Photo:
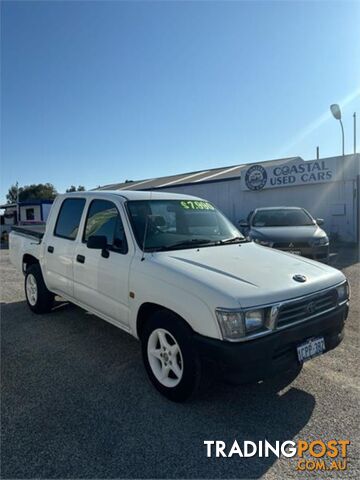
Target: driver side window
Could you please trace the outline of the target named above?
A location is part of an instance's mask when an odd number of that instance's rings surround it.
[[[90,205],[87,215],[83,238],[83,242],[87,243],[89,236],[105,236],[107,239],[107,244],[109,249],[119,253],[126,254],[128,250],[124,227],[120,215],[116,206],[111,201],[103,200],[93,200]]]

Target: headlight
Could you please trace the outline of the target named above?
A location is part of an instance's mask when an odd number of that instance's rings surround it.
[[[259,238],[253,238],[254,242],[259,244],[263,246],[273,247],[271,246],[273,246],[273,242],[265,240],[257,239]]]
[[[216,316],[224,339],[230,340],[237,340],[245,337],[247,333],[251,333],[264,327],[264,310],[256,310],[241,312],[243,311],[234,311],[222,309],[216,309]]]
[[[311,243],[312,243],[313,246],[322,246],[329,245],[329,238],[327,236],[323,236],[325,237],[317,238],[313,239]]]
[[[262,328],[264,324],[264,311],[262,310],[255,310],[251,311],[246,311],[245,314],[245,326],[246,332],[249,332]]]
[[[243,313],[239,311],[234,311],[217,309],[216,312],[217,319],[222,333],[223,338],[229,340],[235,340],[241,338],[245,336],[245,327],[243,317]]]
[[[338,288],[337,286],[338,303],[340,304],[346,302],[350,297],[350,290],[348,282],[347,281],[341,285]]]

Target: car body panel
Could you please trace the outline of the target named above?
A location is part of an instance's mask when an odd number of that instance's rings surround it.
[[[275,242],[307,242],[311,239],[324,237],[325,233],[318,225],[308,225],[310,226],[282,227],[252,227],[250,232],[254,235],[258,235],[265,238]]]
[[[219,246],[196,249],[156,253],[151,261],[160,263],[184,278],[190,278],[210,290],[207,296],[209,301],[213,304],[211,291],[215,289],[221,292],[225,298],[229,297],[243,307],[255,306],[297,297],[321,290],[342,282],[344,278],[343,274],[339,271],[321,263],[264,247],[250,242],[245,244]],[[297,283],[292,277],[297,274],[305,275],[307,281],[301,284]]]
[[[321,228],[306,210],[298,207],[267,207],[256,209],[251,216],[250,223],[247,233],[248,237],[257,242],[267,242],[269,247],[276,249],[298,254],[309,258],[327,261],[329,254],[329,243],[322,245],[316,244],[323,238],[327,238],[326,232]],[[313,220],[313,224],[309,225],[291,226],[257,226],[253,223],[256,213],[268,210],[278,210],[303,210]]]
[[[137,243],[130,224],[126,207],[127,200],[184,199],[202,200],[197,197],[186,195],[155,192],[122,191],[118,192],[93,191],[59,195],[53,205],[41,243],[34,246],[34,241],[15,232],[10,233],[10,246],[12,262],[18,267],[23,267],[24,255],[29,254],[39,260],[46,285],[53,291],[137,336],[137,321],[139,309],[146,303],[152,303],[171,310],[183,318],[196,333],[212,338],[222,339],[215,313],[216,308],[238,309],[279,302],[317,292],[345,281],[344,274],[323,264],[260,246],[252,242],[219,246],[181,249],[161,252],[143,252]],[[111,254],[108,259],[100,260],[101,251],[90,252],[81,242],[86,213],[92,199],[112,199],[120,211],[130,249],[119,266]],[[66,252],[66,263],[62,249],[55,245],[55,253],[49,254],[47,247],[54,244],[53,230],[62,201],[70,197],[87,198],[80,224],[77,237],[74,241],[64,240],[69,246]],[[79,252],[84,256],[89,255],[89,268],[75,263]],[[66,286],[62,287],[53,283],[56,276],[67,278]],[[295,274],[305,275],[307,281],[301,284],[292,279]],[[81,299],[76,295],[81,285]],[[73,274],[81,268],[81,275]],[[65,264],[67,270],[65,275],[63,271]]]

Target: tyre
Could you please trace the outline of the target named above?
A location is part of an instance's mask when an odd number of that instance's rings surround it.
[[[199,356],[193,345],[190,328],[186,325],[184,321],[174,314],[167,311],[161,311],[154,314],[147,322],[142,333],[141,338],[143,362],[149,378],[152,383],[159,392],[170,400],[177,402],[182,402],[186,400],[196,392],[200,383],[201,371]]]
[[[25,292],[27,303],[30,309],[35,313],[40,314],[50,312],[54,302],[54,294],[48,290],[44,282],[40,266],[39,264],[33,264],[28,267],[25,274]]]

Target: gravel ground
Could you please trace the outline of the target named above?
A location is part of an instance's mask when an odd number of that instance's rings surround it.
[[[346,338],[336,350],[307,363],[299,376],[285,382],[283,378],[251,386],[233,387],[222,384],[215,384],[191,403],[174,404],[159,396],[147,381],[141,362],[139,346],[134,339],[111,325],[71,305],[61,303],[50,315],[36,316],[29,311],[24,300],[23,279],[9,263],[7,250],[2,250],[1,254],[2,399],[2,443],[1,447],[2,478],[263,478],[268,479],[307,478],[360,478],[358,442],[359,438],[359,265],[353,255],[344,252],[335,260],[348,277],[352,287],[351,311],[346,326]],[[239,442],[246,440],[311,440],[320,438],[326,441],[334,438],[351,440],[349,469],[345,472],[296,472],[296,460],[284,458],[207,458],[203,440],[223,440],[230,446],[236,438]]]

